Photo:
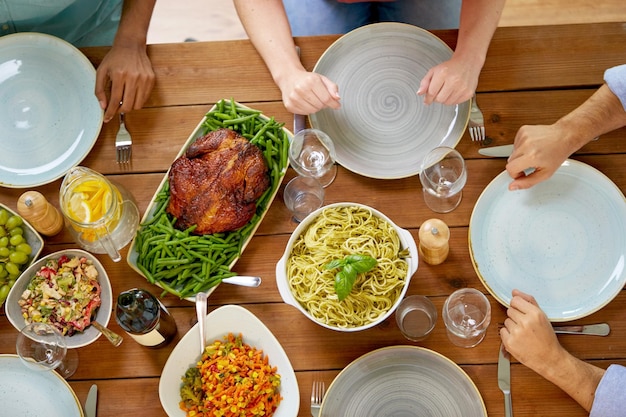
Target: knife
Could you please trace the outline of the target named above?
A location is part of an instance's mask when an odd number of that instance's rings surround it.
[[[97,394],[97,385],[93,384],[90,389],[87,398],[85,405],[85,417],[96,417]]]
[[[558,326],[554,326],[555,333],[564,334],[580,334],[600,336],[607,336],[610,332],[610,326],[606,323],[598,323],[600,324],[586,325]]]
[[[503,392],[505,401],[505,417],[512,417],[512,406],[510,386],[510,363],[509,354],[506,350],[503,344],[501,344],[500,349],[498,363],[498,385],[501,391]]]
[[[513,151],[515,145],[511,144],[509,145],[495,146],[491,147],[481,148],[478,150],[479,154],[486,156],[495,157],[509,157]]]

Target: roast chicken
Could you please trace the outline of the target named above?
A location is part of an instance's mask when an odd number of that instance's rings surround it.
[[[210,234],[235,230],[245,225],[253,216],[256,210],[256,202],[270,184],[267,164],[260,149],[238,133],[230,129],[219,129],[199,138],[189,146],[184,155],[175,160],[169,172],[170,200],[167,211],[177,219],[174,227],[184,230],[193,225],[198,225],[194,230],[194,234]]]

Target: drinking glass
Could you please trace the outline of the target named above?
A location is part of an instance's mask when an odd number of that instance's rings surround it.
[[[442,312],[443,319],[446,326],[448,337],[453,344],[461,347],[470,348],[479,344],[483,339],[490,322],[491,307],[488,298],[481,292],[472,288],[464,288],[456,291],[450,295],[444,304]]]
[[[431,333],[435,326],[437,319],[437,310],[433,303],[427,297],[419,295],[413,295],[406,298],[401,302],[396,311],[396,322],[401,332],[408,340],[415,341],[420,341],[424,339]]]
[[[300,222],[308,215],[322,206],[324,198],[324,189],[317,179],[310,177],[305,177],[299,176],[292,179],[286,186],[283,195],[285,204],[292,214],[295,221]]]
[[[334,181],[337,171],[337,167],[335,164],[336,154],[333,142],[329,136],[321,130],[315,129],[303,129],[294,135],[289,148],[289,158],[290,164],[299,175],[316,178],[324,188]]]
[[[25,326],[20,332],[17,338],[16,345],[17,354],[25,365],[31,369],[39,371],[45,371],[56,370],[63,378],[68,378],[74,374],[78,364],[78,357],[76,352],[71,349],[68,350],[63,336],[60,331],[50,324],[33,322]]]
[[[467,179],[467,174],[464,160],[460,153],[453,148],[445,147],[437,147],[427,154],[422,163],[419,176],[422,186],[425,203],[432,211],[440,213],[446,213],[455,209],[459,204],[462,198],[462,191]]]

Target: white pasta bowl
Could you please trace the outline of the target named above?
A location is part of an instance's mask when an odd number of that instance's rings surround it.
[[[327,205],[315,211],[308,216],[296,227],[287,244],[285,252],[276,265],[276,277],[278,290],[284,302],[298,309],[308,318],[314,322],[326,328],[344,332],[352,332],[364,330],[375,326],[387,319],[395,310],[405,295],[411,279],[418,267],[418,253],[416,243],[410,232],[399,227],[385,215],[377,210],[365,205],[357,203],[344,202]],[[289,260],[297,242],[326,210],[346,210],[351,207],[371,213],[374,219],[388,223],[390,230],[395,231],[398,239],[399,251],[408,251],[408,256],[399,256],[406,264],[395,278],[385,276],[383,268],[375,267],[358,278],[350,294],[343,301],[339,301],[334,290],[334,277],[338,270],[328,270],[323,267],[331,259],[340,259],[352,253],[345,252],[341,253],[335,249],[323,259],[316,257],[310,270],[316,278],[308,281],[304,286],[310,294],[315,293],[315,303],[331,303],[332,308],[324,307],[320,310],[330,311],[339,308],[346,308],[350,304],[355,318],[355,322],[341,323],[337,321],[326,320],[313,314],[303,302],[298,301],[292,286],[302,279],[303,274],[295,272],[289,273]],[[362,285],[369,279],[396,281],[396,297],[388,300],[386,307],[379,306],[377,315],[370,319],[360,320],[356,318],[365,316],[365,311],[358,311],[363,305],[363,301],[358,296]],[[373,235],[360,233],[360,236],[366,240],[373,239]],[[355,254],[368,254],[366,250],[354,250]],[[350,223],[347,218],[339,223],[346,225]],[[378,263],[389,262],[382,259],[377,259]]]
[[[103,266],[95,255],[80,249],[69,249],[55,252],[41,258],[28,267],[19,277],[10,291],[5,304],[5,311],[8,319],[18,332],[27,324],[22,314],[21,307],[18,303],[22,294],[36,273],[51,259],[58,259],[62,256],[73,257],[84,257],[92,261],[98,273],[98,280],[101,290],[101,304],[92,319],[99,322],[104,328],[108,325],[112,312],[112,291],[110,282],[107,274]],[[65,336],[66,344],[68,348],[79,348],[90,344],[99,338],[101,334],[94,326],[88,325],[83,332],[78,332],[71,336]]]

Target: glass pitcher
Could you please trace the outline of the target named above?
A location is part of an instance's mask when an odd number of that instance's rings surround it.
[[[79,166],[71,169],[66,175],[61,185],[60,192],[60,204],[66,226],[80,247],[92,253],[107,253],[115,263],[121,260],[120,250],[132,240],[137,230],[139,222],[139,211],[130,193],[118,184],[114,185],[102,175],[88,168]]]

